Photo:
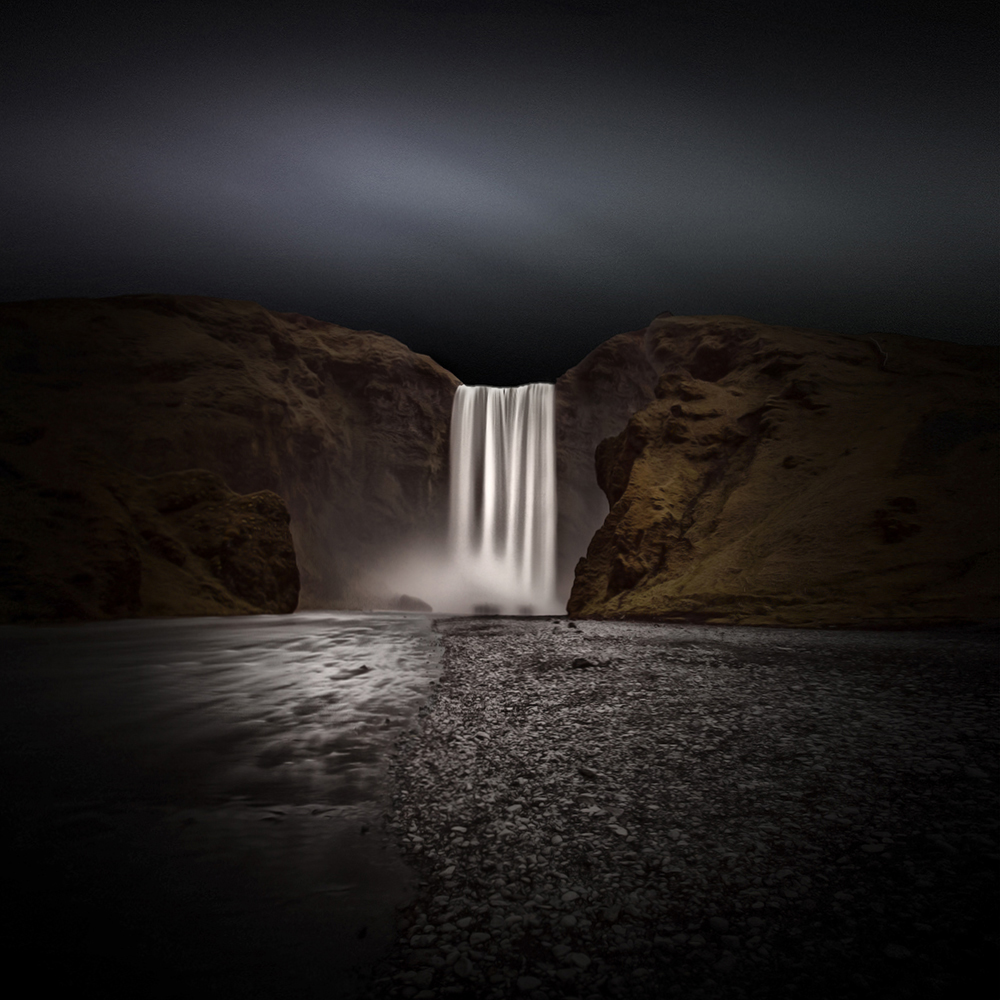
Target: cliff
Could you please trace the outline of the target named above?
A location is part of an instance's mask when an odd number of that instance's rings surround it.
[[[280,496],[287,510],[301,584],[298,608],[357,606],[380,599],[379,570],[405,546],[443,532],[447,501],[447,434],[456,379],[430,359],[379,333],[355,331],[295,314],[272,312],[254,303],[189,296],[137,295],[97,300],[51,300],[0,305],[0,455],[7,494],[0,513],[0,551],[5,552],[3,586],[8,607],[41,563],[51,567],[75,531],[103,538],[88,518],[117,518],[144,566],[151,546],[130,510],[156,510],[155,503],[134,493],[150,478],[197,469],[213,473],[231,511],[240,505],[228,493],[243,494],[273,528],[285,515],[264,494]],[[74,591],[78,607],[95,615],[194,614],[174,585],[159,587],[156,601],[114,600],[101,612],[102,598]],[[113,517],[107,500],[109,482],[138,484]],[[231,614],[261,606],[233,591]],[[41,491],[79,491],[84,500],[43,498]],[[219,545],[232,526],[215,526]]]
[[[92,453],[70,453],[44,445],[18,454],[11,448],[3,465],[0,495],[5,527],[0,544],[0,620],[15,622],[59,621],[148,616],[286,613],[295,610],[299,595],[299,579],[286,506],[279,496],[266,490],[244,497],[228,489],[219,477],[205,470],[190,470],[153,477],[139,476],[114,466]]]
[[[604,342],[557,380],[555,390],[555,412],[557,500],[557,593],[563,602],[568,599],[574,578],[574,568],[607,514],[607,500],[599,485],[595,464],[595,450],[602,440],[623,430],[632,414],[653,400],[658,376],[645,349],[645,329],[617,335]]]
[[[636,412],[621,433],[600,443],[596,456],[597,472],[610,509],[578,567],[568,609],[575,616],[651,618],[749,624],[825,625],[920,624],[991,619],[999,614],[997,350],[886,334],[869,341],[830,333],[773,326],[734,316],[662,317],[645,331],[644,348],[659,377],[653,402]]]

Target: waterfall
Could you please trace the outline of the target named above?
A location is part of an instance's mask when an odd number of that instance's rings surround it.
[[[487,610],[510,614],[549,614],[562,612],[555,599],[555,556],[556,500],[554,422],[554,385],[537,383],[513,388],[460,386],[454,399],[451,423],[451,471],[449,541],[452,570],[466,611]]]

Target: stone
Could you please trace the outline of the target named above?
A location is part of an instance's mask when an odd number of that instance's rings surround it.
[[[714,965],[715,970],[720,973],[729,973],[735,966],[737,961],[734,955],[730,954],[724,954]]]
[[[6,462],[11,474],[0,485],[0,551],[11,555],[0,582],[0,621],[68,621],[106,618],[290,613],[299,601],[299,575],[287,508],[281,497],[267,490],[240,496],[212,471],[192,468],[153,476],[139,475],[83,446],[67,449],[63,443],[42,439],[33,449],[21,449]],[[12,548],[3,537],[18,539]]]
[[[524,975],[517,978],[517,987],[523,992],[528,992],[537,989],[541,986],[541,980],[538,979],[532,976]]]
[[[394,598],[387,603],[387,610],[395,610],[417,612],[433,612],[432,606],[418,598],[403,594]]]

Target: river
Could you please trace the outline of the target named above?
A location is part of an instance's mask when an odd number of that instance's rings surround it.
[[[69,626],[0,628],[0,765],[4,850],[3,894],[14,927],[6,942],[16,960],[28,960],[35,985],[133,997],[352,997],[365,970],[391,939],[394,908],[414,892],[414,877],[380,829],[384,767],[395,736],[414,722],[437,677],[440,649],[429,618],[417,615],[317,612],[280,616],[120,621]]]

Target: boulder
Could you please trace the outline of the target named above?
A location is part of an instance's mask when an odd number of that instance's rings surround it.
[[[388,610],[393,610],[417,612],[429,612],[433,611],[432,606],[420,599],[404,594],[396,597],[388,603]]]
[[[868,339],[765,324],[735,316],[658,317],[644,333],[645,352],[659,376],[654,400],[634,413],[623,431],[601,442],[595,454],[599,481],[610,509],[577,568],[568,609],[571,615],[778,625],[930,624],[995,619],[999,611],[997,350],[880,333]]]
[[[278,613],[293,612],[298,601],[299,580],[286,507],[280,496],[266,490],[249,495],[236,494],[213,472],[191,469],[149,478],[116,467],[95,454],[67,452],[44,445],[34,449],[7,449],[0,486],[0,621],[65,621],[109,618]]]

